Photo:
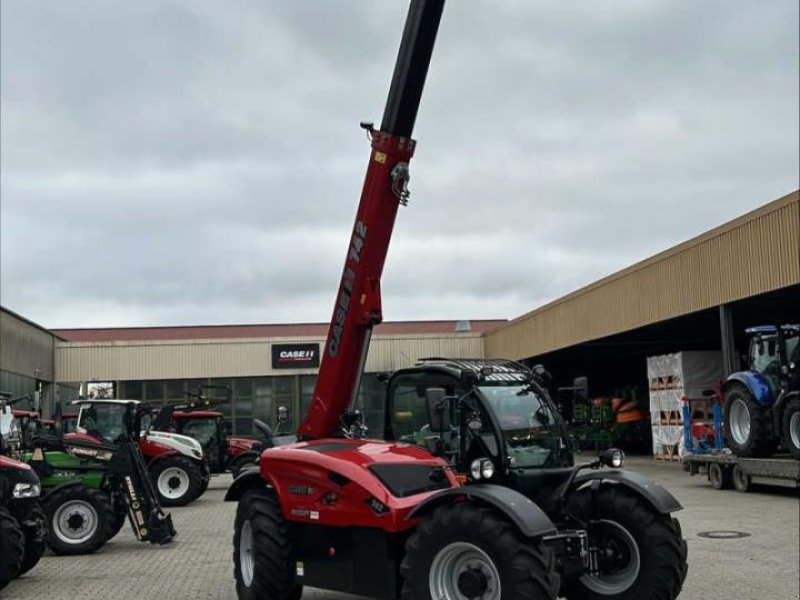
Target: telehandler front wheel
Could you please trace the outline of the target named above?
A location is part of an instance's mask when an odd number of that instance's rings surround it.
[[[272,600],[299,600],[302,595],[302,586],[296,583],[294,565],[291,554],[291,546],[288,528],[275,495],[268,489],[254,489],[245,492],[238,504],[235,525],[233,561],[237,593],[239,600],[256,600],[268,598]]]
[[[586,524],[592,556],[589,562],[597,565],[596,572],[588,572],[565,581],[561,594],[569,600],[674,600],[680,592],[687,573],[687,546],[682,536],[679,522],[670,516],[659,513],[644,499],[632,491],[617,485],[602,486],[594,499],[591,489],[578,491],[569,500],[566,512]]]
[[[72,555],[93,553],[103,545],[109,538],[114,520],[114,513],[109,496],[105,492],[80,485],[76,485],[55,491],[47,497],[44,503],[44,509],[49,527],[48,545],[55,554]]]
[[[24,548],[24,537],[17,521],[11,513],[3,507],[0,507],[0,589],[2,589],[17,575],[23,558]]]
[[[402,600],[439,600],[443,598],[466,598],[482,600],[554,600],[559,590],[559,577],[556,571],[554,554],[538,540],[525,539],[514,526],[493,510],[465,502],[437,508],[431,515],[423,520],[406,544],[406,552],[400,568],[403,579]]]

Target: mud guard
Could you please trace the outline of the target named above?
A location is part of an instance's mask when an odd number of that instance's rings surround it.
[[[668,514],[682,510],[682,506],[674,496],[660,484],[634,472],[622,470],[597,471],[582,474],[577,476],[570,491],[571,494],[583,487],[589,482],[595,481],[604,482],[610,482],[616,485],[621,485],[640,495],[652,505],[655,510],[662,514]]]
[[[484,484],[474,484],[445,490],[431,496],[421,503],[407,516],[407,520],[424,516],[440,506],[457,501],[461,498],[492,507],[510,519],[523,535],[530,538],[557,533],[557,529],[545,512],[531,500],[522,494],[510,488],[498,485]]]
[[[259,465],[252,465],[254,466],[244,468],[236,478],[228,489],[224,497],[224,501],[239,501],[246,490],[254,488],[262,488],[268,485],[266,481],[261,477]]]
[[[43,503],[49,496],[56,492],[66,488],[78,486],[85,487],[81,480],[77,477],[75,478],[59,484],[53,487],[46,488],[42,488],[41,493],[40,501]]]

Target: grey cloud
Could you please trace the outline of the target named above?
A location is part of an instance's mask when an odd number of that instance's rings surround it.
[[[219,3],[195,0],[127,3],[3,1],[1,18],[0,91],[2,102],[0,204],[0,301],[47,326],[184,324],[222,322],[327,321],[366,166],[367,142],[356,126],[361,119],[380,119],[407,4],[359,0]],[[415,131],[420,143],[412,168],[412,203],[399,214],[383,284],[386,319],[513,317],[798,187],[798,5],[795,1],[671,3],[637,0],[591,3],[455,0],[448,2]]]

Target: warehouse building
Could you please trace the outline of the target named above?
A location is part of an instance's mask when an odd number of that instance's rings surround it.
[[[385,323],[376,328],[361,392],[369,423],[379,422],[382,385],[375,375],[406,366],[425,356],[504,357],[532,363],[543,362],[554,375],[554,387],[568,385],[574,376],[589,376],[591,395],[614,394],[623,387],[640,386],[647,393],[647,356],[690,350],[722,350],[726,372],[737,368],[738,352],[745,350],[743,328],[756,324],[800,321],[800,204],[795,191],[741,217],[585,287],[511,321],[498,320]],[[2,309],[0,366],[1,388],[20,395],[40,388],[46,407],[76,396],[80,382],[108,382],[118,397],[176,402],[203,383],[221,386],[210,390],[238,433],[250,433],[254,416],[273,421],[278,407],[286,407],[295,425],[310,401],[328,324],[295,324],[47,330],[10,311]]]

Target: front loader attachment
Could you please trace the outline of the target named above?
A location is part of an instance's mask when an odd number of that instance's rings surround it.
[[[163,510],[159,502],[140,449],[136,441],[125,441],[115,445],[79,440],[64,440],[64,449],[71,454],[82,459],[87,459],[104,465],[108,474],[118,485],[121,499],[127,511],[127,515],[137,539],[160,545],[170,542],[176,534],[170,515]]]

